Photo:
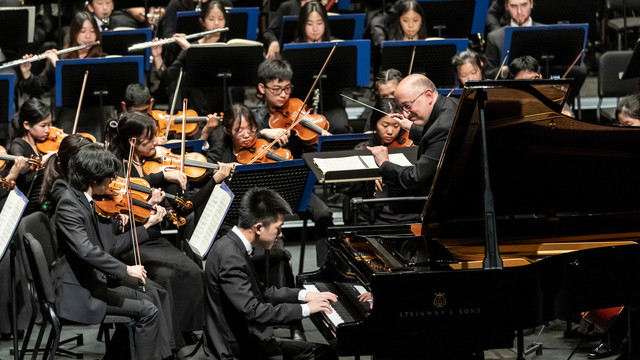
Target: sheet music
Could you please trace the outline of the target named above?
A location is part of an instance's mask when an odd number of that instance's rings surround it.
[[[188,243],[195,253],[202,258],[205,258],[220,228],[233,200],[234,195],[226,184],[222,184],[216,185],[210,196],[200,219]]]
[[[320,170],[325,174],[330,171],[337,171],[352,170],[367,169],[367,167],[363,161],[362,161],[360,156],[348,156],[350,157],[330,158],[315,158],[314,161]]]
[[[15,187],[8,195],[6,201],[0,213],[0,260],[3,257],[9,243],[15,231],[28,202],[28,199]]]

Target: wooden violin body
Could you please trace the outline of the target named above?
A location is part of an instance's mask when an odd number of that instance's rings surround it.
[[[409,137],[409,131],[408,131],[404,129],[400,129],[400,131],[398,135],[387,147],[389,148],[408,147],[414,146],[413,139],[412,141]]]
[[[136,193],[143,197],[145,200],[149,200],[152,190],[149,183],[144,178],[132,177],[130,179],[130,186],[133,193]],[[190,209],[194,206],[191,201],[187,201],[177,196],[170,194],[166,194],[165,197],[179,207],[185,209]],[[120,188],[124,188],[126,183],[126,178],[117,177],[113,182]]]
[[[185,132],[186,136],[191,136],[197,133],[200,122],[207,122],[207,116],[198,116],[195,110],[187,110],[186,114],[187,118],[185,125]],[[152,114],[158,125],[156,135],[160,137],[167,135],[166,130],[171,117],[166,111],[153,110]],[[169,128],[169,134],[182,134],[182,123],[184,116],[184,112],[179,112],[174,115]]]
[[[242,164],[249,164],[254,157],[262,152],[269,144],[265,139],[254,138],[254,140],[250,146],[250,147],[242,149],[237,156],[237,161]],[[283,148],[278,149],[272,149],[267,151],[261,156],[254,161],[256,162],[267,163],[291,160],[293,159],[291,152]]]
[[[162,147],[156,147],[156,155],[150,159],[146,159],[143,165],[143,170],[145,174],[157,173],[169,169],[179,170],[181,166],[182,161],[180,156],[172,153],[169,149]],[[208,169],[218,170],[219,165],[206,162],[206,157],[199,153],[187,153],[185,156],[185,166],[184,171],[189,181],[197,181],[203,179]]]
[[[50,129],[49,136],[45,141],[37,143],[36,145],[38,149],[41,153],[48,153],[57,152],[59,148],[61,141],[68,135],[61,129],[52,126]],[[89,139],[94,143],[97,141],[93,135],[86,133],[77,133]]]
[[[271,128],[279,128],[288,129],[298,117],[299,123],[294,126],[295,134],[305,145],[312,145],[318,143],[318,137],[322,134],[323,130],[328,131],[330,125],[324,116],[317,114],[310,114],[310,110],[300,99],[294,98],[290,98],[288,102],[282,108],[277,108],[269,120],[269,124]]]

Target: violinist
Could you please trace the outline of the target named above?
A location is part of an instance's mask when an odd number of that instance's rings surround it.
[[[509,66],[509,71],[513,76],[515,80],[530,79],[540,79],[543,77],[540,73],[540,66],[537,60],[530,56],[522,56],[513,60]]]
[[[169,339],[162,337],[159,330],[158,309],[145,293],[123,285],[128,276],[145,283],[148,273],[143,265],[129,266],[112,256],[122,249],[131,249],[131,243],[127,237],[114,235],[111,220],[97,215],[93,209],[93,196],[103,194],[121,167],[120,162],[117,158],[99,145],[90,144],[81,148],[69,162],[69,188],[62,196],[56,207],[55,224],[61,259],[54,264],[52,270],[58,302],[57,312],[63,319],[88,324],[99,324],[106,315],[122,315],[132,317],[135,322],[135,350],[137,359],[162,359],[172,355]],[[159,210],[149,221],[156,222],[160,221],[162,215]],[[129,348],[124,344],[109,347],[115,351]],[[123,354],[107,354],[109,358],[124,358]]]
[[[456,54],[452,59],[452,64],[456,73],[459,87],[464,87],[467,80],[483,80],[483,67],[484,63],[479,54],[469,48]]]
[[[49,134],[51,123],[51,112],[48,106],[41,101],[35,98],[29,98],[22,106],[20,110],[11,123],[9,138],[8,154],[19,156],[27,158],[41,158],[43,162],[47,160],[49,156],[41,154],[37,147],[37,143],[45,141]],[[37,170],[24,168],[16,180],[16,186],[27,196],[37,173]]]

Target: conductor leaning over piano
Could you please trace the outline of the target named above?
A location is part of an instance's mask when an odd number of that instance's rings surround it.
[[[330,292],[313,292],[298,289],[269,287],[265,289],[260,283],[250,257],[254,246],[271,249],[280,234],[285,215],[292,211],[287,203],[273,190],[262,188],[254,188],[245,193],[240,205],[238,225],[221,238],[215,241],[206,261],[205,277],[206,288],[205,323],[202,339],[193,358],[198,359],[220,358],[259,359],[338,359],[333,349],[327,345],[275,338],[272,325],[292,322],[321,311],[332,313],[330,302],[337,302],[337,296]]]
[[[438,163],[458,106],[458,99],[438,95],[435,84],[424,75],[415,74],[407,77],[398,84],[395,91],[395,99],[399,108],[400,114],[395,114],[396,119],[404,129],[408,130],[410,139],[419,144],[418,157],[414,167],[404,167],[390,162],[386,146],[367,147],[372,153],[379,168],[384,182],[390,182],[404,190],[415,191],[416,195],[427,193],[434,178]]]

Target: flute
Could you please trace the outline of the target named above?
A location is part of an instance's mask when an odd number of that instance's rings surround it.
[[[41,60],[47,58],[44,54],[37,55],[30,58],[26,59],[15,60],[10,62],[5,63],[0,66],[0,70],[23,64],[24,63],[33,62]],[[100,44],[100,40],[92,43],[77,46],[56,51],[56,54],[59,55],[83,49],[88,47],[92,47]]]
[[[128,50],[130,52],[160,45],[163,45],[175,42],[175,38],[167,38],[160,40],[156,41],[152,41],[136,44],[129,47]],[[220,32],[225,32],[229,30],[228,26],[223,28],[217,29],[191,34],[184,37],[188,40],[204,36],[210,34]]]

